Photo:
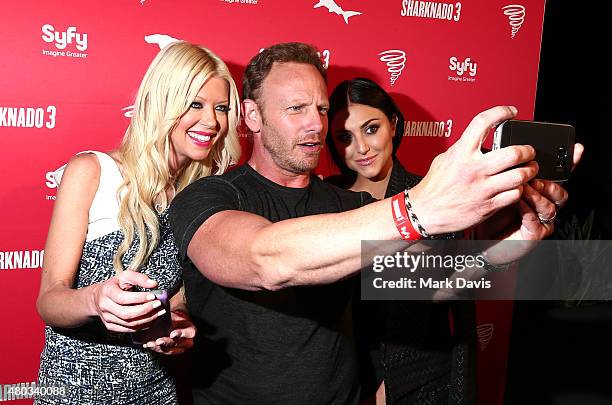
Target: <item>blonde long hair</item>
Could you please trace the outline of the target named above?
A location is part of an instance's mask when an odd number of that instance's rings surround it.
[[[164,211],[169,203],[166,192],[168,187],[174,187],[177,193],[197,179],[213,174],[220,174],[239,160],[240,152],[237,130],[240,114],[240,103],[236,85],[225,63],[209,49],[185,42],[179,42],[169,45],[159,52],[149,67],[140,86],[134,105],[134,115],[122,141],[119,151],[124,177],[124,181],[118,191],[120,206],[118,222],[125,237],[114,258],[113,264],[117,272],[123,271],[122,258],[137,237],[138,248],[129,268],[137,271],[158,245],[160,236],[156,203]],[[227,135],[217,141],[206,159],[201,161],[192,161],[173,178],[170,173],[170,162],[172,151],[170,136],[180,119],[189,109],[191,104],[207,80],[214,76],[228,81],[230,94],[228,118],[229,129]]]

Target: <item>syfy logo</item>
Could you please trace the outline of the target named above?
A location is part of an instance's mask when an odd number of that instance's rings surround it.
[[[46,181],[45,184],[49,189],[54,189],[58,187],[58,185],[57,180],[56,180],[54,175],[55,171],[51,171],[46,173],[45,176]]]
[[[517,34],[519,30],[522,26],[525,20],[526,15],[526,11],[524,6],[520,5],[512,4],[514,5],[508,5],[503,7],[504,13],[509,19],[509,24],[511,28],[511,38],[513,39]]]
[[[0,251],[0,270],[25,269],[32,269],[41,268],[43,264],[44,250],[35,250],[29,251]]]
[[[76,49],[83,51],[88,48],[88,35],[84,33],[82,34],[78,33],[76,26],[69,26],[65,32],[60,31],[56,31],[54,27],[50,24],[46,24],[42,26],[42,38],[45,42],[54,44],[57,49],[64,50],[68,44],[75,44]]]
[[[384,51],[378,54],[380,57],[380,61],[384,62],[387,66],[387,70],[390,75],[389,81],[392,87],[401,75],[405,67],[406,61],[406,53],[401,50],[393,49],[395,50],[390,50]]]
[[[471,77],[475,77],[477,73],[477,64],[468,57],[464,59],[464,60],[460,62],[457,57],[452,56],[449,60],[449,70],[456,72],[457,76],[462,76],[467,72]]]
[[[53,171],[50,171],[45,173],[45,184],[48,189],[53,190],[57,189],[59,185],[59,180],[56,178],[55,173],[58,169],[59,170],[66,166],[65,165]],[[49,194],[44,195],[44,199],[47,201],[55,201],[57,197],[57,195],[51,193]]]
[[[55,128],[56,123],[56,106],[49,106],[45,108],[19,107],[4,107],[0,106],[0,127],[29,128],[43,128],[43,126],[49,129]]]

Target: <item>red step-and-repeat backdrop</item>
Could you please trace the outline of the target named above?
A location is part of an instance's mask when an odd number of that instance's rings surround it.
[[[392,94],[408,119],[399,157],[408,169],[424,175],[433,157],[453,143],[476,113],[494,105],[509,104],[519,107],[519,118],[529,119],[533,116],[545,0],[470,0],[454,2],[436,2],[409,0],[126,0],[89,2],[70,0],[59,1],[23,0],[0,2],[0,173],[3,185],[0,189],[0,326],[0,385],[35,382],[43,339],[43,325],[35,309],[47,229],[57,186],[50,174],[78,151],[93,149],[107,151],[117,146],[128,124],[133,99],[146,68],[161,47],[173,40],[184,40],[208,46],[225,60],[239,84],[246,62],[262,48],[277,42],[300,41],[317,45],[329,70],[329,90],[341,80],[358,76],[373,78]],[[512,303],[479,303],[479,364],[480,404],[501,403]],[[317,171],[325,175],[334,171],[326,155]]]

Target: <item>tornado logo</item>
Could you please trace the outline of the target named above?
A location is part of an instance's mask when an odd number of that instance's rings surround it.
[[[521,5],[508,5],[503,7],[504,13],[509,19],[509,24],[511,28],[511,38],[514,38],[523,24],[524,23],[526,14],[525,7]]]
[[[492,339],[494,331],[494,324],[490,323],[486,323],[477,326],[477,337],[480,344],[480,351],[484,351]]]
[[[390,50],[384,51],[378,54],[382,62],[386,63],[388,71],[390,75],[390,83],[392,87],[399,78],[403,71],[405,67],[406,59],[406,55],[404,51],[395,49],[396,50]]]

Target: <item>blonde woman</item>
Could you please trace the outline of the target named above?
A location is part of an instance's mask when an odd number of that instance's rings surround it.
[[[236,132],[239,115],[239,101],[235,84],[225,64],[208,49],[180,41],[163,49],[152,62],[141,84],[135,104],[134,115],[119,148],[108,153],[84,152],[73,157],[67,165],[55,173],[60,184],[45,249],[45,258],[37,307],[45,324],[45,346],[41,356],[39,379],[41,385],[65,387],[58,397],[38,397],[36,403],[172,404],[177,402],[174,382],[165,368],[162,354],[180,354],[194,344],[195,328],[185,310],[181,269],[174,240],[167,220],[167,208],[176,193],[198,178],[223,172],[239,158],[240,149]],[[150,326],[166,312],[151,289],[168,290],[173,330],[168,335],[137,345],[133,343],[132,333]]]

